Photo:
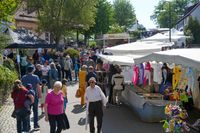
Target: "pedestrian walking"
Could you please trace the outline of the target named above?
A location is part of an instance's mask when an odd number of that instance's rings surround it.
[[[81,101],[81,105],[84,105],[85,103],[85,93],[87,84],[86,81],[87,70],[86,72],[87,66],[85,65],[83,65],[81,69],[81,71],[79,71],[79,88]]]
[[[33,66],[29,66],[27,69],[28,74],[24,75],[21,80],[23,85],[26,86],[29,84],[32,84],[33,89],[35,92],[34,102],[33,107],[34,125],[34,128],[39,128],[38,119],[38,106],[39,98],[41,98],[41,94],[40,87],[39,83],[40,83],[39,77],[37,75],[33,74],[35,69]],[[30,119],[29,121],[29,128],[30,126]]]
[[[50,64],[50,68],[48,72],[48,76],[50,84],[50,88],[52,88],[54,83],[54,82],[58,80],[58,72],[54,63],[53,62]]]
[[[28,132],[29,130],[28,124],[28,120],[29,114],[25,113],[25,108],[24,104],[28,96],[31,99],[33,99],[33,96],[31,95],[27,95],[28,91],[22,84],[23,83],[19,80],[16,80],[14,83],[13,90],[11,94],[11,96],[14,102],[14,108],[16,117],[17,125],[17,133]]]
[[[68,101],[67,94],[67,81],[68,80],[64,79],[62,81],[62,90],[64,102],[64,112],[66,109]]]
[[[41,94],[40,105],[42,113],[43,116],[44,113],[44,109],[45,99],[48,92],[48,89],[47,82],[44,78],[42,81],[41,90]]]
[[[96,79],[96,73],[94,71],[94,67],[93,66],[89,66],[89,68],[88,72],[86,76],[86,80],[88,85],[87,86],[91,85],[89,83],[89,79],[92,77],[94,77],[96,81],[97,77]]]
[[[61,90],[62,86],[62,83],[59,81],[57,81],[54,83],[53,90],[47,94],[45,102],[45,121],[49,121],[50,127],[50,133],[61,133],[62,129],[62,117],[64,112],[64,108],[63,104],[64,104],[63,94]]]
[[[93,77],[92,76],[89,80],[89,82],[90,86],[87,87],[86,92],[87,109],[89,118],[90,133],[95,133],[94,120],[95,116],[97,119],[97,133],[101,133],[102,124],[103,118],[103,106],[106,106],[107,102],[107,100],[104,94],[99,86],[95,85],[96,81],[97,80]]]
[[[122,70],[121,69],[119,66],[116,67],[117,73],[112,76],[112,80],[111,82],[113,86],[113,104],[115,104],[119,105],[121,101],[120,101],[122,90],[123,92],[124,84],[124,77],[121,73]]]

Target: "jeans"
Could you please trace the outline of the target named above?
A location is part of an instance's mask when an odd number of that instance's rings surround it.
[[[62,129],[61,125],[62,125],[61,121],[62,117],[59,115],[52,115],[48,114],[50,127],[50,133],[61,133]]]
[[[28,132],[29,131],[28,126],[28,117],[30,116],[19,115],[18,114],[16,118],[17,122],[17,133],[21,133],[23,131],[24,132]]]
[[[66,76],[65,74],[67,81],[69,79],[71,82],[72,80],[71,70],[65,70]]]
[[[64,101],[64,112],[66,109],[68,101],[67,97],[63,97]]]
[[[34,128],[39,126],[38,121],[38,98],[35,98],[35,100],[33,106],[33,114],[34,124]],[[28,118],[28,127],[30,130],[31,125],[30,127],[30,115]]]

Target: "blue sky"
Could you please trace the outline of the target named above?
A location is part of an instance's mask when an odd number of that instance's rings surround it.
[[[160,0],[129,0],[135,9],[136,16],[140,24],[143,24],[144,27],[149,28],[154,28],[157,26],[153,23],[154,22],[150,20],[150,16],[153,14],[154,6],[156,6]],[[111,3],[115,0],[107,0],[110,1]]]

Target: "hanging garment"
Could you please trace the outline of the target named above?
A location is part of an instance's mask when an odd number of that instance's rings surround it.
[[[181,72],[180,77],[177,88],[180,89],[184,90],[184,89],[188,83],[188,80],[186,76],[186,68],[182,67],[181,70],[182,68]]]
[[[151,66],[153,69],[153,81],[159,84],[161,84],[162,80],[162,74],[161,70],[162,64],[161,62],[157,63],[156,62],[152,62],[151,65]]]
[[[187,74],[186,72],[186,76],[188,79],[188,91],[190,91],[190,88],[193,93],[194,86],[194,82],[193,71],[191,67],[188,67]]]
[[[132,81],[132,79],[133,71],[131,67],[123,67],[121,75],[122,74],[124,77],[124,81],[127,83],[131,83]]]
[[[144,75],[144,79],[143,83],[145,87],[147,85],[147,81],[148,81],[148,85],[151,85],[151,66],[149,62],[148,61],[145,65]]]
[[[140,63],[139,68],[139,80],[138,85],[143,85],[144,75],[144,67],[143,63]]]
[[[132,81],[135,87],[136,84],[137,85],[139,73],[139,69],[135,64],[133,67],[133,72]]]
[[[181,74],[181,67],[179,66],[174,66],[173,71],[173,77],[172,86],[174,90],[177,86],[179,82]]]

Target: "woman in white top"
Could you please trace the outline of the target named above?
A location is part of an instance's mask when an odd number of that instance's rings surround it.
[[[106,99],[104,94],[99,86],[95,85],[96,81],[97,80],[93,77],[92,76],[89,80],[89,82],[90,86],[87,87],[86,92],[86,98],[89,115],[89,121],[90,129],[90,133],[95,133],[94,120],[95,115],[97,118],[97,133],[99,133],[101,132],[103,116],[103,110],[102,106],[104,105],[105,106],[107,102],[107,99]],[[89,108],[88,106],[89,104]]]
[[[113,90],[113,104],[120,104],[120,100],[118,99],[120,99],[124,84],[124,77],[121,73],[121,68],[118,67],[117,69],[117,73],[112,76],[112,80],[111,81],[112,85],[114,85]]]

